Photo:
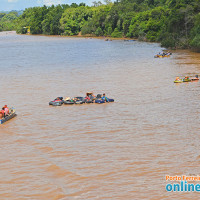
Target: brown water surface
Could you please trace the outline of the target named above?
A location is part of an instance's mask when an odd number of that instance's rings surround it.
[[[118,41],[106,42],[102,40],[95,39],[25,36],[12,33],[0,33],[0,91],[1,95],[0,106],[5,104],[16,107],[18,117],[0,126],[0,200],[63,200],[84,199],[88,200],[117,199],[129,200],[150,199],[154,200],[163,199],[199,199],[198,193],[178,193],[166,192],[165,188],[166,184],[165,175],[199,175],[200,152],[199,148],[200,138],[199,116],[200,112],[199,102],[200,82],[174,84],[173,80],[178,76],[183,77],[187,75],[192,76],[200,73],[200,54],[183,51],[175,51],[170,58],[154,59],[153,55],[161,51],[160,45],[151,43]],[[100,105],[79,105],[56,107],[49,107],[48,102],[58,96],[84,96],[86,91],[92,91],[97,94],[105,92],[107,96],[115,99],[115,103]]]

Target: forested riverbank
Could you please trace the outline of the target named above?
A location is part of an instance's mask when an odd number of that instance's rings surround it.
[[[16,22],[15,20],[19,17],[19,13],[15,11],[12,11],[8,13],[4,12],[0,12],[0,31],[8,31],[15,30],[16,28]]]
[[[95,36],[108,36],[116,38],[126,37],[133,38],[138,38],[139,40],[155,42],[160,42],[162,46],[174,48],[192,48],[196,50],[200,50],[200,0],[122,0],[112,3],[111,1],[106,0],[104,4],[100,2],[93,2],[93,6],[88,6],[83,3],[80,4],[62,5],[47,7],[48,6],[28,8],[18,17],[10,19],[11,26],[10,30],[15,30],[19,33],[23,34],[27,33],[27,28],[24,27],[30,27],[31,34],[62,35],[71,36],[80,34],[85,35],[89,34]],[[2,26],[5,22],[5,16],[1,17],[0,26],[4,31],[6,26]]]

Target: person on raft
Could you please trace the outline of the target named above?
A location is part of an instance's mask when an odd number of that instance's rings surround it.
[[[63,101],[58,97],[54,100],[57,101]]]
[[[9,115],[9,110],[7,106],[8,105],[5,105],[0,112],[0,117],[1,119],[4,118]]]
[[[0,112],[0,119],[4,118],[5,116],[4,106]]]
[[[180,78],[178,77],[176,77],[176,81],[180,81]]]
[[[101,99],[105,102],[109,102],[109,100],[105,95],[105,93],[104,93]]]
[[[85,98],[86,101],[90,101],[92,99],[87,95]]]
[[[9,114],[9,107],[8,109],[7,105],[4,106],[5,116],[8,116]]]
[[[91,101],[92,99],[92,101],[96,99],[96,96],[94,94],[90,94],[89,97]]]
[[[187,76],[186,75],[184,79],[187,80],[190,78]]]

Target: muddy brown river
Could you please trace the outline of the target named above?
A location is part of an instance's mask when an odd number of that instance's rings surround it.
[[[167,192],[165,188],[166,184],[165,175],[200,175],[200,127],[199,123],[200,117],[200,82],[173,84],[175,77],[193,76],[200,73],[200,54],[183,51],[174,51],[170,58],[155,59],[154,55],[163,50],[157,43],[129,42],[117,40],[107,41],[95,39],[16,35],[14,32],[0,33],[0,105],[14,106],[19,116],[0,126],[0,200],[7,200],[131,200],[139,200],[143,199],[158,200],[180,199],[184,200],[199,199],[199,192]],[[115,99],[115,103],[78,105],[55,107],[49,107],[48,102],[58,96],[84,96],[87,91],[91,91],[96,94],[105,92],[108,97]]]

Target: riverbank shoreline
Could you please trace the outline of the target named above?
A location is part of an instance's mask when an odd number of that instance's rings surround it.
[[[179,47],[174,48],[166,47],[162,46],[160,42],[154,42],[156,41],[152,42],[147,40],[141,40],[137,38],[127,38],[129,37],[116,38],[108,36],[103,36],[87,35],[75,35],[71,36],[61,35],[56,35],[40,34],[19,34],[15,33],[18,35],[24,35],[37,36],[54,37],[71,38],[76,38],[93,39],[99,39],[107,41],[117,40],[128,41],[137,41],[149,43],[156,43],[160,45],[160,47],[166,50],[174,51],[177,50],[187,50],[193,52],[200,53],[200,51],[198,49],[190,48],[177,48]],[[14,30],[13,32],[15,32]]]
[[[119,40],[134,41],[138,41],[138,39],[136,38],[128,38],[124,37],[120,38],[116,38],[108,36],[102,36],[86,35],[75,35],[71,36],[61,35],[56,35],[40,34],[17,34],[19,35],[23,35],[38,36],[53,37],[71,38],[78,38],[93,39],[100,39],[110,41],[115,40]]]

